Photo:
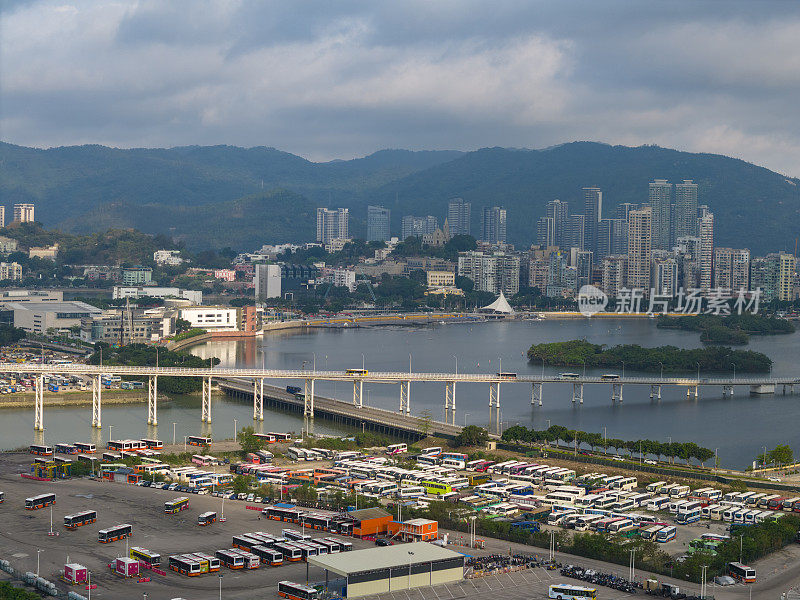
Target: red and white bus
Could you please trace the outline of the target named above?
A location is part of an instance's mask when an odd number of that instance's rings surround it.
[[[132,526],[129,524],[121,524],[110,528],[98,531],[98,539],[100,543],[108,543],[127,538],[132,536]]]
[[[44,445],[30,445],[29,450],[31,454],[42,456],[52,456],[54,451],[53,447]]]
[[[197,446],[210,446],[212,443],[212,438],[208,437],[198,436],[188,436],[186,439],[188,445]]]
[[[79,453],[86,454],[92,454],[96,452],[96,448],[95,444],[79,442],[74,442],[74,446],[78,449]]]
[[[93,510],[88,510],[70,515],[66,515],[64,518],[64,525],[67,529],[72,530],[84,525],[96,522],[97,516],[97,512]]]
[[[319,594],[315,588],[305,585],[288,581],[280,581],[278,588],[278,594],[282,597],[292,600],[318,600]]]
[[[56,493],[49,493],[47,494],[42,494],[29,498],[25,499],[25,510],[34,510],[56,504]]]
[[[163,449],[164,445],[161,440],[151,439],[143,439],[139,441],[144,443],[147,449],[156,450]]]
[[[59,443],[55,445],[55,452],[59,454],[75,455],[79,453],[77,446],[71,444],[65,443]]]
[[[728,574],[744,583],[754,583],[756,580],[756,569],[738,562],[731,562],[728,566]]]

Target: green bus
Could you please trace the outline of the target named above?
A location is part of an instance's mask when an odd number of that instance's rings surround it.
[[[426,489],[427,494],[432,495],[443,495],[448,494],[453,492],[452,488],[449,484],[445,484],[436,482],[428,481],[423,481],[418,484]]]

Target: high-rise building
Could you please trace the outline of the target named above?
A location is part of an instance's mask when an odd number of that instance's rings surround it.
[[[388,241],[390,238],[390,209],[380,206],[373,206],[371,205],[367,207],[367,241]]]
[[[671,297],[676,297],[678,289],[678,263],[674,256],[665,251],[653,251],[651,271],[651,285],[655,294]]]
[[[615,212],[615,218],[624,220],[627,223],[629,211],[637,209],[641,207],[637,204],[631,203],[622,203],[616,207]]]
[[[565,248],[574,248],[585,249],[585,216],[580,214],[573,214],[569,216],[567,231],[562,244]]]
[[[686,236],[697,236],[698,216],[698,186],[691,180],[684,180],[683,183],[679,183],[675,184],[675,225],[674,229],[676,238]]]
[[[541,217],[537,224],[537,244],[544,247],[554,246],[557,245],[555,230],[555,220],[551,217]]]
[[[563,246],[567,232],[569,211],[568,202],[556,199],[547,203],[546,216],[553,219],[553,224],[555,239],[554,245]]]
[[[412,237],[421,237],[435,232],[438,228],[438,219],[434,216],[430,215],[422,217],[407,215],[402,218],[402,228],[401,230],[402,240]]]
[[[749,290],[750,254],[749,249],[736,249],[719,247],[714,249],[713,271],[714,275],[714,288],[720,288],[734,294],[741,290]]]
[[[575,263],[577,280],[576,284],[578,291],[583,286],[591,283],[594,263],[594,253],[590,250],[580,250],[576,252]]]
[[[777,287],[777,299],[781,301],[791,301],[795,299],[794,294],[793,285],[796,267],[796,258],[791,254],[781,252],[779,256],[779,265]]]
[[[602,282],[603,290],[609,298],[617,298],[620,290],[625,287],[627,271],[627,255],[609,255],[603,258],[602,269]]]
[[[338,239],[349,239],[349,234],[348,224],[349,218],[349,209],[345,208],[332,209],[322,208],[317,208],[317,233],[316,240],[324,244],[328,244],[331,240]]]
[[[671,206],[672,186],[667,180],[657,179],[649,185],[649,204],[652,210],[652,245],[654,249],[670,250],[672,246],[671,223]]]
[[[628,243],[627,282],[628,288],[638,290],[645,294],[649,293],[650,287],[650,270],[652,243],[652,207],[646,207],[641,209],[630,211],[628,221]]]
[[[602,217],[602,191],[597,187],[588,187],[583,188],[584,196],[584,209],[585,223],[584,246],[587,250],[597,252],[597,242],[598,226]]]
[[[714,240],[714,214],[709,212],[706,215],[698,220],[698,230],[700,242],[698,261],[699,279],[700,289],[704,291],[711,289],[712,283],[713,256]]]
[[[675,253],[678,266],[679,287],[683,287],[686,290],[699,287],[700,271],[699,266],[700,244],[700,238],[692,236],[684,236],[676,239]]]
[[[5,227],[5,206],[0,205],[0,227]]]
[[[459,252],[458,269],[459,276],[467,277],[473,281],[477,290],[498,294],[502,291],[508,297],[515,295],[519,292],[520,260],[518,256],[506,254],[502,252],[488,253],[477,251]]]
[[[546,297],[572,297],[578,290],[578,286],[577,267],[568,265],[568,255],[566,252],[559,251],[549,254],[548,282],[545,293]]]
[[[506,228],[507,212],[505,208],[496,206],[492,207],[484,207],[482,215],[482,233],[481,240],[490,244],[505,244],[507,240],[506,233]]]
[[[612,254],[625,254],[627,251],[627,220],[619,219],[602,219],[598,227],[597,254],[599,258]]]
[[[447,219],[451,235],[470,235],[471,231],[471,203],[465,201],[461,198],[453,198],[448,205],[448,215]]]
[[[270,298],[281,298],[281,277],[282,271],[281,266],[274,264],[258,264],[254,266],[255,274],[254,283],[256,300],[264,300]]]
[[[29,203],[14,204],[13,217],[14,222],[35,222],[34,213],[34,204]]]

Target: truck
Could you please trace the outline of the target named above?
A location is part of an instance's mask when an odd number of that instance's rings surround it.
[[[512,529],[520,529],[534,533],[539,532],[541,527],[540,523],[536,521],[529,521],[520,521],[512,522],[510,525]]]
[[[286,385],[286,391],[287,393],[295,395],[302,392],[301,388],[297,386],[288,385],[287,387]]]

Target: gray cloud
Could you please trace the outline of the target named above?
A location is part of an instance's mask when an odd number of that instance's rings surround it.
[[[476,1],[333,2],[199,2],[51,0],[5,3],[0,17],[0,135],[5,141],[36,146],[95,143],[126,147],[202,144],[270,145],[319,160],[360,155],[385,147],[471,149],[486,146],[542,147],[579,138],[629,144],[655,143],[693,151],[717,152],[740,157],[792,175],[800,175],[800,132],[796,103],[800,79],[800,4],[781,2],[649,2],[575,0],[571,2]]]

